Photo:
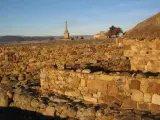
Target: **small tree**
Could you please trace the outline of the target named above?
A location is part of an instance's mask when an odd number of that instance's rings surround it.
[[[82,35],[80,39],[84,39],[84,37]]]
[[[107,34],[109,37],[109,38],[114,37],[118,37],[120,33],[123,33],[122,29],[119,27],[111,26],[108,31]]]

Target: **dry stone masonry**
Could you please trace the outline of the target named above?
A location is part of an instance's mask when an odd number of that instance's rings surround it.
[[[39,44],[13,45],[1,45],[0,50],[0,107],[17,107],[25,110],[38,112],[45,116],[49,116],[55,119],[84,120],[130,120],[160,120],[160,87],[159,76],[145,76],[145,74],[139,74],[129,70],[138,70],[154,72],[159,72],[158,63],[159,60],[158,55],[158,47],[159,43],[153,44],[148,41],[145,43],[141,41],[137,41],[133,45],[133,41],[124,41],[124,48],[119,48],[113,41],[97,41],[84,40],[80,41],[57,41],[53,43]],[[155,63],[157,66],[149,63]],[[149,55],[149,57],[145,56]],[[142,64],[144,60],[144,64]]]
[[[142,41],[128,40],[124,40],[124,44],[125,43],[127,49],[124,52],[124,56],[125,56],[129,57],[131,65],[131,69],[134,70],[140,70],[146,72],[152,72],[157,73],[155,72],[160,72],[160,41],[158,40],[146,41],[148,40]]]
[[[40,69],[44,67],[44,66],[53,65],[55,64],[59,66],[65,65],[69,66],[77,64],[81,64],[82,65],[88,63],[92,63],[96,64],[97,63],[106,68],[110,70],[125,70],[126,66],[125,57],[123,57],[123,50],[119,49],[114,44],[106,42],[102,43],[103,42],[90,42],[86,41],[80,42],[75,41],[75,43],[73,42],[73,43],[69,41],[65,42],[59,42],[48,44],[37,44],[17,45],[4,45],[0,47],[0,73],[2,74],[6,74],[15,73],[15,74],[27,72],[32,72],[38,69]]]
[[[138,78],[130,76],[123,76],[116,74],[106,74],[101,72],[89,73],[85,73],[77,71],[78,72],[61,70],[57,70],[50,68],[44,68],[41,72],[41,81],[40,81],[42,90],[45,90],[58,93],[78,99],[88,101],[95,104],[106,103],[110,105],[116,104],[120,106],[122,107],[120,108],[132,108],[136,109],[152,111],[156,112],[160,112],[160,83],[159,79],[153,78]]]

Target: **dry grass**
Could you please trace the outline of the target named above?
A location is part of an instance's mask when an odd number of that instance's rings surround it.
[[[134,39],[141,39],[139,40],[144,39],[153,39],[160,38],[160,11],[159,13],[142,22],[138,24],[132,29],[127,32],[124,36],[124,37]]]

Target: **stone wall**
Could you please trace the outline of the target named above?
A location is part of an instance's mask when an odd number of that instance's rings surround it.
[[[131,69],[134,70],[140,70],[146,72],[152,72],[157,73],[155,72],[160,72],[160,56],[159,58],[160,52],[160,41],[158,40],[149,41],[145,40],[146,41],[129,40],[124,40],[125,45],[126,49],[124,52],[124,56],[125,56],[129,57],[131,65]]]
[[[160,120],[157,118],[160,118],[158,113],[150,113],[147,111],[143,111],[135,110],[133,113],[133,110],[123,109],[124,110],[118,109],[120,107],[115,105],[113,106],[109,106],[106,104],[101,104],[97,105],[93,104],[88,104],[87,102],[74,100],[64,96],[59,95],[55,93],[51,96],[46,95],[48,94],[40,95],[33,92],[36,90],[32,91],[27,89],[16,89],[13,98],[13,102],[8,106],[13,107],[17,107],[26,110],[30,111],[34,111],[42,114],[43,115],[47,116],[51,119],[47,119],[47,120],[53,119],[60,120],[109,120],[123,120],[121,119],[138,120],[140,119],[145,120]],[[46,119],[45,117],[39,115],[39,119]],[[32,119],[31,115],[27,118]],[[23,116],[28,117],[24,115],[23,113]]]
[[[51,93],[55,92],[68,96],[78,99],[80,99],[91,102],[95,104],[104,103],[106,103],[110,105],[117,104],[121,106],[121,108],[132,108],[151,111],[160,112],[160,82],[158,79],[154,78],[139,78],[133,77],[121,76],[117,74],[107,74],[99,72],[91,73],[92,74],[85,73],[86,71],[85,70],[77,72],[71,71],[56,70],[51,68],[44,68],[41,72],[41,79],[40,81],[42,90],[46,90]]]

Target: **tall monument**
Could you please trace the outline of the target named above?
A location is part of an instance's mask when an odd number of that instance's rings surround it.
[[[69,39],[69,34],[67,22],[66,20],[65,30],[64,35],[64,39]]]

